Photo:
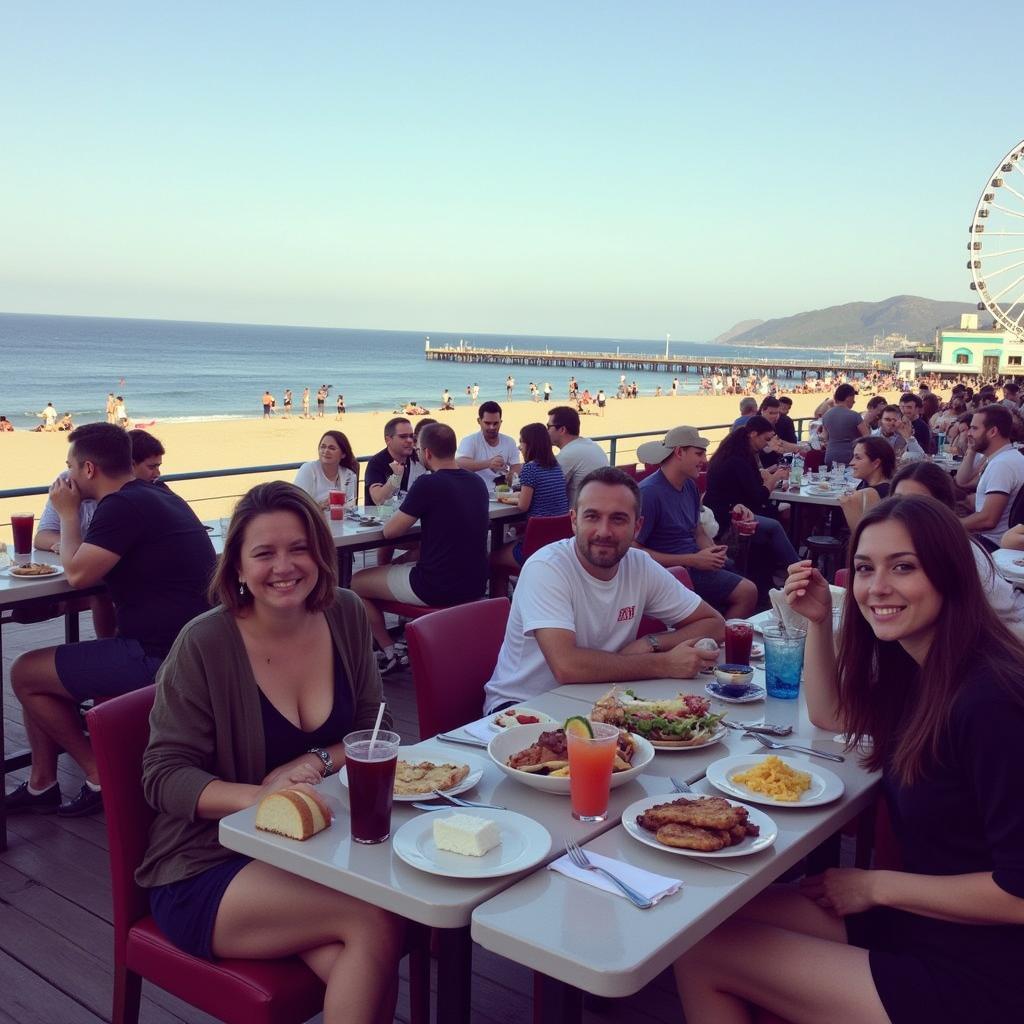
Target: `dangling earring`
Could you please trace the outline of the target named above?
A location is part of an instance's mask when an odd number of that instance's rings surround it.
[[[246,597],[247,590],[245,582],[240,580],[239,582],[238,591],[240,597]]]

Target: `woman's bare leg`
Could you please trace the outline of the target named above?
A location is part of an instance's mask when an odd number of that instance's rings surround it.
[[[397,990],[397,964],[402,952],[403,922],[397,917],[376,907],[262,863],[252,862],[240,871],[227,888],[218,911],[213,938],[213,950],[217,956],[259,958],[300,955],[327,985],[324,1009],[324,1024],[379,1024],[393,1020]]]
[[[768,890],[679,959],[675,965],[675,975],[686,1018],[704,1024],[751,1024],[753,1005],[768,1010],[795,1024],[815,1024],[824,1020],[832,1024],[888,1024],[889,1020],[874,986],[866,950],[847,945],[844,922],[794,890],[778,889]]]

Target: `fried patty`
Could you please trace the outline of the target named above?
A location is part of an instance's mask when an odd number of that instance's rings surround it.
[[[638,820],[641,827],[655,832],[662,826],[668,824],[681,824],[708,829],[718,829],[727,831],[734,827],[745,823],[747,816],[746,809],[734,807],[722,798],[711,797],[705,799],[691,800],[681,799],[669,803],[656,805],[648,809]]]
[[[656,838],[662,845],[704,852],[715,852],[724,848],[727,844],[720,834],[681,823],[668,823],[657,829]]]

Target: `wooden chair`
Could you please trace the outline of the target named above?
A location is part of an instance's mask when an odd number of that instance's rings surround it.
[[[181,951],[164,936],[149,913],[148,893],[135,882],[134,875],[147,849],[149,827],[156,814],[142,795],[142,758],[149,739],[149,715],[155,695],[154,685],[109,700],[88,711],[87,722],[101,780],[111,862],[114,935],[114,961],[113,1024],[137,1024],[143,978],[227,1024],[299,1024],[322,1012],[324,985],[299,957],[260,960],[240,959],[203,960]],[[429,963],[423,944],[410,965],[411,1000],[416,1024],[426,1024],[429,1017]]]
[[[416,696],[420,736],[426,738],[463,725],[480,717],[483,711],[484,685],[492,675],[504,637],[511,605],[506,596],[435,611],[411,622],[405,630]]]

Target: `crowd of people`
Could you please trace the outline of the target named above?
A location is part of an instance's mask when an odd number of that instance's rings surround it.
[[[829,583],[797,549],[774,493],[791,474],[785,460],[806,453],[783,396],[745,400],[735,425],[708,458],[712,442],[693,426],[678,426],[636,450],[649,472],[638,482],[585,436],[574,404],[557,406],[513,437],[502,433],[503,410],[496,401],[479,404],[476,431],[460,440],[446,423],[395,416],[384,425],[383,448],[364,465],[363,504],[392,507],[382,529],[391,546],[339,590],[334,544],[323,513],[334,491],[357,503],[359,465],[344,433],[327,429],[292,483],[261,483],[237,502],[219,559],[196,513],[160,480],[164,447],[149,433],[100,422],[70,431],[67,468],[53,484],[34,544],[55,554],[76,589],[106,583],[107,614],[96,604],[97,639],[23,653],[10,670],[33,755],[30,778],[4,797],[8,813],[91,814],[101,807],[100,782],[77,704],[158,683],[142,784],[157,815],[139,876],[160,929],[180,948],[198,957],[301,957],[326,984],[324,1020],[380,1021],[393,1015],[404,923],[384,910],[224,849],[217,841],[217,820],[283,787],[314,786],[344,763],[343,734],[372,724],[382,698],[382,676],[409,664],[383,617],[382,601],[443,608],[482,598],[495,575],[518,577],[505,636],[482,697],[489,714],[566,684],[695,677],[719,657],[696,642],[723,639],[726,617],[747,618],[773,583],[809,622],[805,684],[813,724],[844,735],[882,777],[904,866],[899,871],[840,869],[759,895],[675,963],[681,998],[688,1020],[744,1020],[753,1005],[793,1020],[936,1021],[1013,1017],[1021,1008],[1009,973],[1024,950],[1024,821],[1009,754],[1024,730],[1024,596],[996,573],[989,553],[1002,545],[1024,549],[1024,524],[1015,522],[1024,476],[1014,392],[958,391],[945,403],[929,387],[857,411],[858,391],[842,381],[813,429],[827,464],[849,463],[858,487],[840,503],[849,532],[850,595],[835,637]],[[527,516],[568,516],[571,535],[526,557],[520,535],[489,551],[490,501],[512,504]],[[63,802],[56,771],[61,749],[77,762],[86,778],[78,795]],[[962,457],[954,466],[929,460],[968,413]],[[733,537],[737,523],[751,526],[750,564],[736,565]],[[638,639],[644,615],[664,626]]]

